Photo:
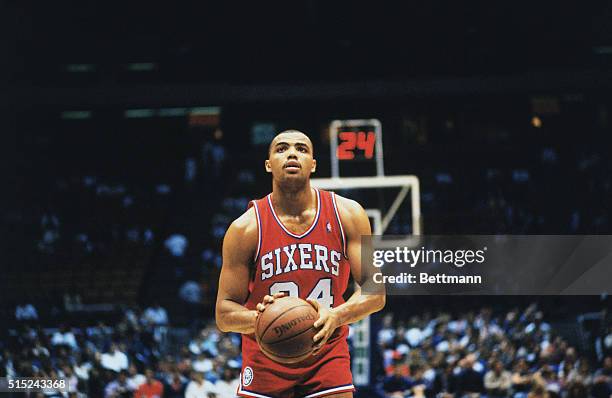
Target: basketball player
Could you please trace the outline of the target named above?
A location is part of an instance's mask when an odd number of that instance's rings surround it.
[[[248,210],[231,224],[225,236],[223,246],[223,262],[216,305],[216,322],[221,331],[242,333],[243,363],[238,395],[245,397],[310,398],[326,396],[340,398],[352,397],[353,388],[348,346],[346,340],[349,324],[381,309],[385,303],[385,294],[373,295],[362,294],[360,287],[345,303],[343,297],[351,274],[358,284],[362,281],[361,260],[361,236],[371,234],[369,220],[363,208],[356,202],[310,186],[310,176],[316,169],[312,143],[306,135],[296,130],[287,130],[277,135],[270,144],[269,157],[265,162],[266,171],[272,174],[272,193],[263,198],[251,202]],[[319,318],[314,325],[317,331],[314,337],[315,348],[312,356],[296,364],[282,365],[266,357],[260,350],[253,335],[257,317],[267,306],[283,295],[296,296],[307,300],[318,310]]]

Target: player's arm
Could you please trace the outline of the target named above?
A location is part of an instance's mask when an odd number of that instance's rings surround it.
[[[375,294],[362,294],[361,288],[366,280],[371,277],[370,272],[372,266],[363,265],[361,256],[362,252],[362,242],[361,237],[364,235],[371,235],[371,229],[369,219],[365,211],[360,204],[352,200],[338,196],[336,196],[340,217],[344,228],[347,241],[347,254],[351,269],[352,276],[357,285],[354,292],[348,300],[343,304],[332,310],[338,315],[341,325],[349,324],[360,320],[371,314],[380,310],[384,307],[386,300],[384,286],[380,285],[375,286],[378,289],[382,289]]]
[[[216,306],[216,322],[219,329],[224,332],[253,333],[258,311],[248,309],[243,305],[248,297],[249,267],[253,260],[257,246],[258,235],[255,211],[251,208],[231,224],[226,233],[222,248],[223,263],[220,275]]]
[[[361,235],[371,235],[369,219],[363,208],[356,202],[336,195],[340,217],[344,228],[347,244],[347,254],[353,278],[357,284],[355,291],[345,303],[328,311],[323,310],[317,303],[313,303],[319,311],[320,316],[314,326],[321,328],[313,339],[318,343],[315,348],[316,353],[337,327],[358,321],[383,308],[386,300],[384,286],[376,286],[381,290],[376,294],[362,294],[361,286],[369,276],[368,267],[362,267],[361,256]]]

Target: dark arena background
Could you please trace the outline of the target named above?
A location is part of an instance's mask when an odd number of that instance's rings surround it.
[[[536,234],[567,235],[612,234],[612,2],[401,2],[318,1],[249,3],[227,2],[170,3],[128,2],[121,4],[87,0],[76,3],[0,1],[0,95],[1,169],[5,188],[0,200],[0,377],[66,378],[71,392],[27,393],[31,396],[99,397],[160,396],[138,387],[152,377],[163,385],[163,397],[235,397],[241,366],[240,335],[220,333],[213,318],[224,234],[231,221],[245,211],[248,201],[271,192],[271,182],[263,167],[269,142],[276,133],[288,128],[300,129],[312,137],[318,162],[317,179],[366,177],[363,187],[335,185],[334,190],[361,203],[384,234]],[[352,329],[350,339],[356,397],[418,397],[609,398],[612,394],[612,327],[608,295],[584,296],[389,296],[384,310]],[[402,186],[382,187],[389,176],[415,176],[410,193],[388,220],[384,220]],[[349,120],[360,120],[352,146],[333,129]]]

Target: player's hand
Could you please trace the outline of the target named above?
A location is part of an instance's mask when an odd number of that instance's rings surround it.
[[[317,355],[321,349],[327,342],[336,328],[340,326],[339,320],[336,314],[333,310],[322,306],[315,299],[306,299],[317,311],[320,316],[314,324],[315,329],[320,329],[313,338],[315,345],[313,349],[313,355]]]
[[[274,300],[285,296],[285,292],[279,292],[281,293],[276,293],[273,295],[265,295],[261,303],[258,303],[256,308],[259,312],[260,313],[264,311],[266,307],[274,302]]]

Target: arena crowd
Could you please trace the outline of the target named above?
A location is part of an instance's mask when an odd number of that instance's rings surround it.
[[[382,369],[371,392],[381,398],[417,397],[566,398],[588,397],[609,398],[612,393],[612,327],[597,340],[594,359],[569,344],[548,323],[544,312],[535,304],[498,313],[486,307],[454,316],[441,312],[428,312],[408,318],[385,312],[377,337],[379,353],[377,367]],[[240,335],[219,333],[212,320],[200,328],[190,330],[179,339],[173,339],[168,315],[163,307],[157,305],[143,310],[132,307],[125,309],[119,322],[111,325],[102,323],[88,327],[71,327],[43,328],[33,317],[19,318],[16,327],[0,340],[0,376],[60,378],[68,379],[70,393],[46,393],[47,397],[161,397],[212,398],[235,397],[241,365]],[[15,313],[21,317],[24,311],[21,306]]]
[[[607,332],[599,341],[596,359],[591,359],[572,346],[557,333],[546,320],[545,314],[533,304],[523,309],[516,308],[504,313],[495,313],[488,308],[468,312],[455,317],[443,312],[435,314],[427,313],[407,319],[397,319],[391,312],[385,315],[382,328],[378,334],[378,344],[383,358],[384,376],[377,386],[377,393],[387,398],[410,397],[457,397],[568,398],[583,397],[606,398],[612,394],[612,329],[608,327]]]
[[[240,336],[233,334],[220,334],[212,321],[202,328],[195,330],[178,344],[170,343],[168,317],[160,306],[142,311],[132,308],[126,309],[121,320],[112,326],[102,323],[89,327],[69,327],[62,325],[57,328],[43,328],[32,319],[22,320],[17,327],[0,341],[0,377],[38,377],[67,379],[70,393],[51,392],[43,395],[49,397],[101,397],[110,398],[133,397],[235,398],[241,365],[240,350]]]

